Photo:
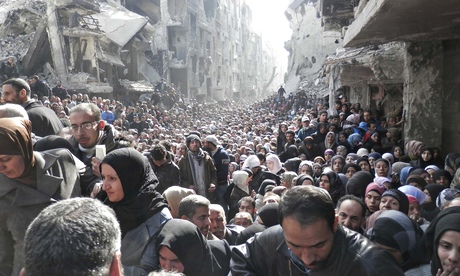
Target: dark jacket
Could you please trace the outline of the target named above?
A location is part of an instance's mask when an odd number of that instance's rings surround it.
[[[154,164],[150,153],[143,153],[148,159],[153,171],[157,177],[159,182],[158,187],[157,185],[156,189],[161,195],[168,188],[172,186],[180,186],[180,172],[179,168],[175,163],[171,161],[171,155],[168,151],[167,156],[167,162],[160,166]]]
[[[287,275],[295,276],[300,275],[318,276],[321,275],[328,276],[343,275],[390,276],[405,275],[399,267],[395,260],[386,252],[380,249],[367,239],[361,235],[345,228],[338,226],[337,230],[334,234],[334,240],[331,252],[327,261],[323,269],[312,271],[306,274],[304,265],[293,258],[285,241],[282,228],[278,225],[270,228],[261,233],[256,235],[254,239],[233,248],[232,253],[231,270],[233,276],[248,275],[273,276],[278,275],[282,276]]]
[[[227,184],[228,175],[230,160],[230,158],[228,154],[222,147],[218,146],[218,148],[216,152],[212,157],[213,161],[217,171],[217,180],[219,185]]]
[[[29,100],[22,105],[28,113],[29,119],[32,123],[32,131],[36,136],[44,137],[48,135],[58,135],[63,127],[61,122],[53,110],[42,105],[41,102],[37,102],[33,100]]]

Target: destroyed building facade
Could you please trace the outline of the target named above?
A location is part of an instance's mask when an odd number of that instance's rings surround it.
[[[90,93],[123,99],[154,91],[155,83],[164,79],[186,97],[200,100],[213,99],[230,99],[242,96],[259,96],[267,92],[277,72],[277,59],[271,50],[265,46],[260,35],[252,31],[252,11],[243,0],[100,0],[59,0],[51,1],[5,0],[0,9],[0,57],[14,56],[19,60],[21,76],[29,76],[40,72],[54,80],[60,80],[71,93]],[[21,47],[15,47],[20,41]]]
[[[460,152],[460,122],[456,119],[460,114],[460,80],[459,76],[460,48],[460,6],[454,1],[437,1],[358,0],[354,1],[336,0],[294,0],[286,11],[286,17],[290,20],[294,38],[285,47],[291,52],[288,84],[293,88],[311,90],[323,96],[329,96],[329,104],[333,107],[334,97],[345,94],[350,102],[360,102],[363,107],[374,108],[380,104],[387,114],[398,114],[402,110],[405,115],[404,135],[406,141],[414,139],[422,141],[427,145],[440,147],[443,152]],[[312,50],[308,53],[303,49],[305,44],[313,44],[317,50]],[[312,53],[315,53],[315,61],[321,65],[313,64]],[[298,57],[301,52],[303,59]]]

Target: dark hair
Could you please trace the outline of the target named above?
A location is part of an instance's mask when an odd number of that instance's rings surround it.
[[[247,196],[243,197],[239,200],[237,204],[238,204],[238,208],[240,207],[243,202],[249,202],[251,203],[253,208],[255,208],[255,200],[250,196]]]
[[[157,161],[161,161],[165,159],[167,155],[167,152],[165,147],[160,144],[155,146],[154,146],[152,150],[150,151],[151,157],[152,155],[153,160]]]
[[[335,217],[334,205],[331,197],[326,190],[316,187],[308,185],[309,186],[296,186],[287,191],[282,197],[278,209],[278,216],[280,224],[282,224],[284,217],[292,217],[303,226],[312,224],[319,220],[325,219],[332,231],[333,228]]]
[[[349,200],[357,202],[361,207],[362,211],[362,216],[364,219],[366,212],[366,206],[362,199],[359,198],[354,195],[350,194],[346,194],[348,195],[345,195],[338,200],[337,206],[337,210],[339,210],[341,205],[345,200]]]
[[[2,85],[11,85],[18,94],[22,89],[25,89],[27,93],[27,96],[30,97],[31,90],[29,85],[25,80],[18,78],[12,78],[3,82]]]

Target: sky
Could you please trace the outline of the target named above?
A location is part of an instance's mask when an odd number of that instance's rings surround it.
[[[283,59],[287,67],[287,59],[288,53],[284,48],[284,42],[290,39],[292,32],[289,26],[289,22],[285,16],[284,13],[291,1],[285,0],[245,0],[246,2],[251,8],[253,16],[253,23],[254,31],[261,34],[264,41],[269,41],[273,48],[284,57],[280,57],[280,61]]]

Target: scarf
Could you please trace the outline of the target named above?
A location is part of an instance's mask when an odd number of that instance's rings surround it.
[[[119,221],[123,237],[131,230],[136,228],[147,220],[167,206],[167,204],[163,197],[155,190],[158,184],[158,180],[153,171],[146,157],[137,151],[131,148],[122,148],[110,152],[102,161],[100,167],[101,172],[103,175],[102,164],[110,165],[116,172],[120,180],[123,189],[124,195],[123,199],[118,202],[112,202],[107,198],[104,203],[109,206],[114,210]]]

